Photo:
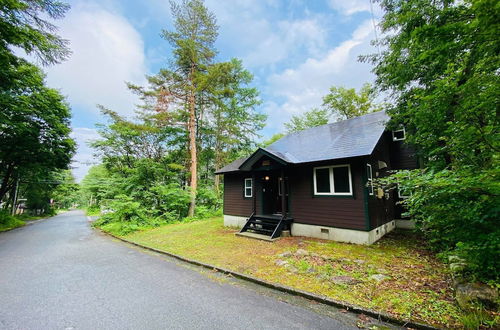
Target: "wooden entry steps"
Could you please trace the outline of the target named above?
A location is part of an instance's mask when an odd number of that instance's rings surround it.
[[[266,240],[274,240],[280,237],[282,232],[285,228],[289,230],[290,224],[294,219],[290,218],[284,217],[280,215],[258,215],[252,214],[248,219],[246,223],[243,227],[238,234],[244,236],[254,238],[258,238]]]

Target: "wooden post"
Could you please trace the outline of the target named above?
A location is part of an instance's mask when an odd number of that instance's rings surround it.
[[[15,216],[17,212],[17,198],[19,186],[19,178],[17,178],[16,183],[14,190],[13,202],[12,209],[12,216]]]
[[[285,174],[283,168],[281,171],[281,189],[282,197],[281,195],[282,211],[282,216],[285,217],[286,217],[287,211],[286,207],[286,203],[285,178]]]

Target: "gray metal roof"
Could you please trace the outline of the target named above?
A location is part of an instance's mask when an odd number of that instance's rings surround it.
[[[312,162],[370,155],[373,151],[377,143],[385,130],[385,126],[390,117],[383,111],[380,111],[362,116],[316,127],[290,134],[275,142],[267,147],[262,149],[288,163],[294,164]],[[248,157],[237,160],[216,172],[218,174],[235,171],[238,171],[241,165]]]

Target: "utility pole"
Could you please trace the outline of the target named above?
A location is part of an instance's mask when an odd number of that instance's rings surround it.
[[[16,184],[15,186],[13,202],[12,209],[12,215],[13,217],[16,213],[17,209],[16,205],[17,203],[17,199],[19,184],[19,178],[17,178]]]

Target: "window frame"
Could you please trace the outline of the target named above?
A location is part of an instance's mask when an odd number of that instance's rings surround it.
[[[406,139],[406,132],[404,127],[399,128],[401,129],[393,130],[392,133],[392,137],[393,141],[402,141]],[[400,132],[402,131],[403,133],[403,137],[401,138],[397,138],[395,135],[395,133]]]
[[[373,172],[372,165],[368,163],[366,164],[367,174],[367,178],[368,192],[370,196],[372,196],[374,195],[373,178]],[[369,172],[368,170],[369,167]],[[368,175],[369,173],[369,177]]]
[[[402,189],[401,191],[400,186],[401,185],[397,184],[397,188],[398,196],[399,199],[407,199],[411,196],[411,192],[410,192],[406,195],[402,195],[401,193]]]
[[[352,175],[350,164],[341,164],[339,165],[321,166],[313,168],[313,191],[315,196],[353,196],[353,192]],[[340,193],[335,192],[334,178],[334,174],[333,169],[340,167],[348,167],[349,192],[338,192]],[[317,190],[316,169],[329,169],[329,176],[330,192],[318,192]]]
[[[252,198],[253,196],[253,179],[251,178],[245,178],[244,181],[244,198]],[[250,189],[250,193],[248,196],[247,193],[247,189]],[[250,186],[247,186],[247,182],[250,182]]]

